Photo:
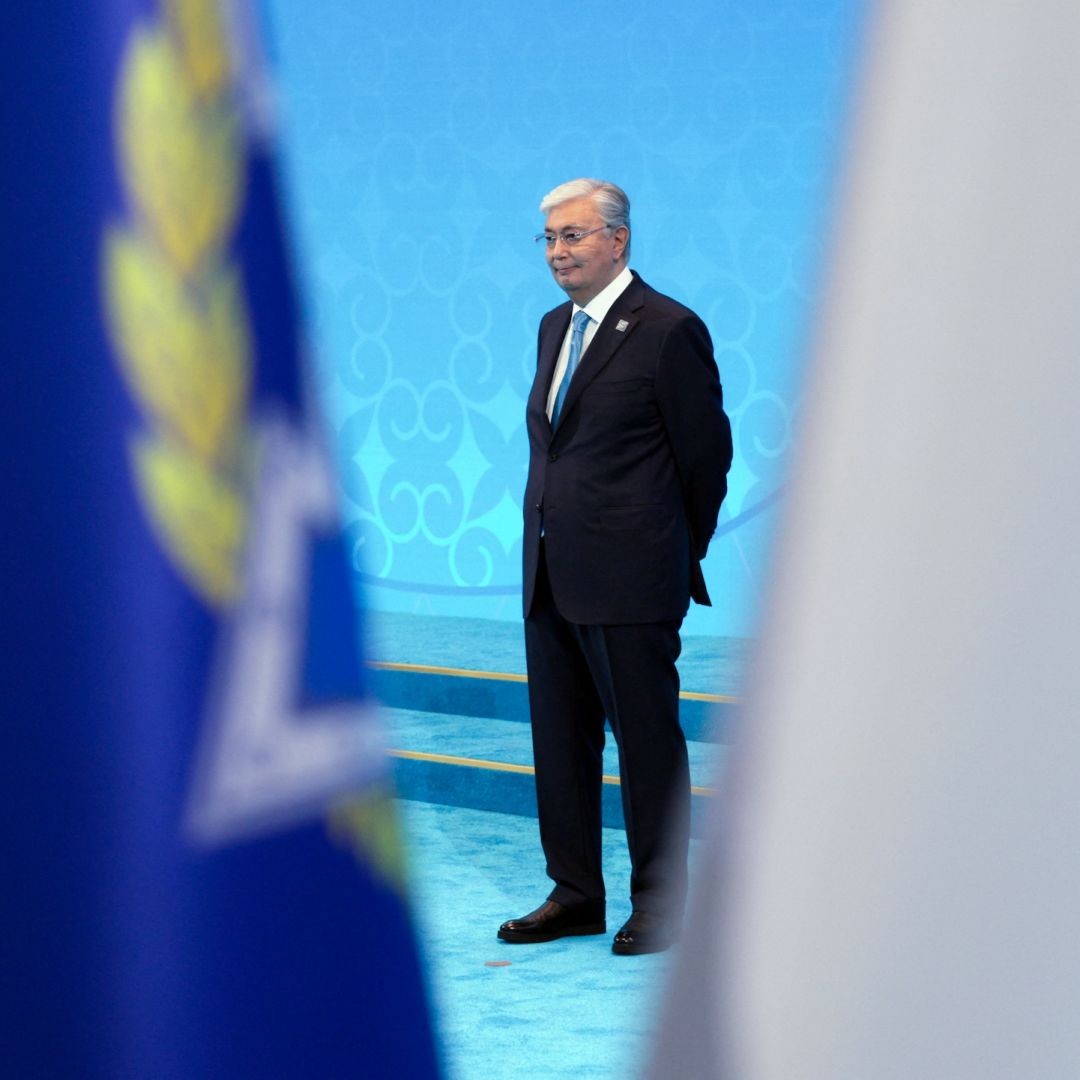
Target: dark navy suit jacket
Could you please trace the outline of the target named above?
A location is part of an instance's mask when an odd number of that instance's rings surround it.
[[[692,598],[701,605],[710,603],[700,565],[715,529],[732,455],[731,433],[708,330],[693,311],[648,287],[637,275],[601,322],[574,375],[554,431],[545,413],[549,387],[573,307],[568,301],[546,314],[540,324],[537,372],[526,409],[530,460],[524,503],[524,614],[529,614],[534,596],[542,522],[547,566],[553,598],[562,617],[580,624],[628,624],[682,619]]]

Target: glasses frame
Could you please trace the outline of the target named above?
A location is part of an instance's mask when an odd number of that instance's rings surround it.
[[[534,235],[534,242],[538,244],[544,241],[544,246],[549,249],[554,247],[560,239],[569,247],[575,246],[587,237],[602,230],[618,228],[618,225],[604,224],[593,229],[582,231],[570,230],[555,234],[550,234],[545,231]]]

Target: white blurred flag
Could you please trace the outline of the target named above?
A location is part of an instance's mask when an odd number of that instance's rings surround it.
[[[717,812],[649,1074],[658,1080],[1023,1080],[1080,1078],[1080,393],[1080,1],[886,0],[875,12],[827,291],[816,338],[806,417],[746,726]]]

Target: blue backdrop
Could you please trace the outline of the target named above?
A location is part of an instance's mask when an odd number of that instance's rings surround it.
[[[372,608],[519,618],[521,498],[527,453],[523,422],[540,315],[563,300],[531,239],[543,222],[536,205],[551,186],[581,174],[612,179],[626,188],[632,201],[633,266],[651,284],[696,308],[713,335],[737,445],[728,498],[705,571],[717,607],[692,611],[687,633],[751,634],[797,413],[802,339],[813,297],[847,85],[855,56],[863,0],[704,2],[672,0],[663,14],[642,0],[549,3],[540,10],[482,0],[465,5],[323,0],[317,20],[301,5],[265,0],[267,39],[281,85],[287,182],[325,409],[336,437],[354,565]]]

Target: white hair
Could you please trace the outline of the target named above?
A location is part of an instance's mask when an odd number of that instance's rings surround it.
[[[624,226],[630,229],[630,204],[628,196],[621,188],[611,182],[589,178],[579,178],[564,183],[551,190],[542,200],[539,207],[541,213],[546,214],[559,205],[577,198],[591,198],[606,226],[613,227]],[[627,243],[627,256],[630,251]]]

